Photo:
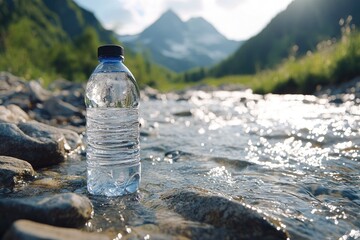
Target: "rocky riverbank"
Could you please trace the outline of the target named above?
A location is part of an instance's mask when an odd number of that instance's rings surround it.
[[[80,239],[88,239],[89,235],[79,230],[68,230],[64,228],[55,228],[58,230],[47,231],[43,225],[33,223],[37,222],[61,227],[80,228],[93,216],[93,205],[86,196],[68,192],[56,194],[49,196],[42,196],[35,193],[31,196],[18,198],[10,197],[15,188],[20,186],[24,187],[31,182],[40,181],[37,177],[44,167],[56,165],[66,160],[70,154],[75,153],[81,154],[84,149],[81,134],[84,130],[85,123],[83,97],[83,86],[79,84],[74,84],[63,81],[57,81],[46,90],[36,81],[27,82],[8,73],[1,72],[0,77],[0,182],[0,235],[6,234],[3,239],[37,239],[46,236],[50,239],[63,239],[70,233]],[[45,235],[54,231],[61,233],[59,238],[54,235]],[[32,221],[18,221],[22,219],[27,219]]]
[[[192,186],[184,186],[183,188],[163,189],[159,186],[158,193],[149,192],[146,186],[155,184],[147,182],[148,177],[143,179],[140,194],[133,196],[131,201],[137,201],[137,210],[113,209],[119,213],[118,222],[109,223],[108,229],[92,229],[88,223],[97,213],[94,209],[94,197],[87,194],[85,171],[62,175],[61,168],[65,165],[78,165],[86,151],[83,136],[85,126],[84,85],[60,80],[45,88],[37,81],[28,82],[8,73],[0,73],[0,235],[5,239],[108,239],[114,238],[123,239],[166,239],[170,237],[176,239],[285,239],[289,236],[280,223],[255,208],[245,204],[240,199],[232,199],[214,192]],[[142,93],[143,100],[168,98],[183,100],[190,97],[173,93],[163,95],[152,89],[145,89]],[[170,214],[178,217],[178,221],[165,222],[157,220],[156,216]],[[140,223],[131,218],[141,217],[141,212],[151,212],[154,217],[151,221],[145,219]],[[191,116],[191,112],[182,110],[175,113],[174,116],[183,117]],[[146,194],[151,201],[144,203],[141,192]],[[95,206],[99,209],[112,199],[103,198],[104,205]],[[142,129],[141,136],[150,136],[146,129]],[[341,101],[335,96],[341,96],[334,92],[334,102]],[[119,225],[124,226],[122,231],[114,230]],[[133,222],[137,222],[132,224],[134,231],[129,231],[128,226]],[[29,193],[29,186],[36,186],[35,190]],[[359,99],[356,91],[355,99]],[[349,91],[354,88],[348,86]],[[341,93],[342,98],[347,96]]]

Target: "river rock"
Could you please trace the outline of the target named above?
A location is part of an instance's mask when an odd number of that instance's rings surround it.
[[[141,95],[142,100],[155,99],[161,99],[161,95],[157,89],[152,88],[148,86],[147,86],[142,90],[141,91],[140,97]]]
[[[50,83],[48,87],[50,91],[54,92],[58,92],[64,90],[70,90],[72,91],[78,89],[84,89],[86,84],[82,83],[76,83],[63,79],[56,79]]]
[[[31,122],[22,123],[18,124],[19,129],[29,136],[30,136],[37,139],[45,138],[49,138],[53,140],[54,141],[60,141],[61,139],[65,139],[65,150],[70,151],[71,151],[77,148],[82,145],[82,141],[79,135],[75,132],[71,130],[54,127],[46,124],[34,121],[29,121]]]
[[[66,126],[71,125],[77,127],[81,127],[85,126],[84,84],[76,84],[65,81],[60,81],[61,84],[56,84],[59,86],[53,86],[54,89],[50,91],[42,87],[41,82],[33,80],[29,82],[26,82],[22,79],[5,72],[0,72],[0,104],[4,106],[12,104],[19,106],[23,110],[33,119],[38,121],[57,126],[61,125]]]
[[[185,110],[187,111],[182,111],[174,113],[173,114],[174,116],[183,117],[190,117],[192,116],[192,112],[189,110]]]
[[[12,157],[4,156],[0,156],[0,188],[7,187],[11,187],[13,186],[17,183],[24,180],[33,178],[35,174],[35,172],[32,167],[28,162],[18,159]]]
[[[16,92],[22,91],[22,89],[26,88],[26,82],[21,78],[15,76],[10,73],[6,72],[0,72],[0,93],[3,92],[14,91],[18,91]]]
[[[65,227],[81,227],[92,217],[93,209],[91,202],[87,197],[72,193],[65,193],[44,197],[40,196],[32,197],[14,198],[0,199],[0,237],[11,225],[11,224],[17,220],[24,219],[35,221],[40,223],[44,223],[56,226]]]
[[[65,102],[58,97],[55,96],[50,98],[45,102],[44,103],[43,107],[53,118],[60,117],[69,118],[75,116],[84,116],[84,115],[81,110],[77,108],[69,103]]]
[[[75,89],[67,90],[62,90],[58,96],[62,99],[61,100],[83,110],[85,110],[84,93],[84,89],[82,88],[76,89],[78,88],[73,88]]]
[[[10,123],[0,123],[0,155],[10,156],[24,160],[28,161],[34,168],[48,166],[56,164],[65,160],[65,138],[61,137],[55,140],[49,135],[45,135],[40,137],[35,138],[23,132],[19,127],[14,124]]]
[[[22,110],[21,108],[16,105],[11,104],[7,106],[0,106],[0,122],[5,122],[16,123],[28,121],[30,119],[27,113]]]
[[[29,88],[27,84],[24,80],[9,73],[5,72],[0,72],[0,104],[5,105],[15,104],[24,110],[27,110],[31,108],[32,103],[30,102],[29,95]]]
[[[211,194],[205,190],[194,188],[188,189],[175,189],[162,195],[161,199],[167,203],[168,207],[188,220],[194,221],[210,226],[200,226],[197,228],[192,227],[190,230],[192,237],[196,239],[200,238],[209,239],[265,239],[269,240],[272,239],[276,240],[288,238],[287,234],[278,226],[269,219],[257,212],[256,210],[238,202],[227,199],[223,197]]]
[[[4,105],[4,106],[13,104],[18,106],[25,111],[27,111],[33,107],[31,102],[30,101],[28,93],[24,92],[20,92],[11,91],[1,94],[0,99],[0,104]]]
[[[52,95],[52,93],[47,90],[44,89],[38,81],[31,80],[28,84],[30,99],[30,101],[34,103],[43,102],[50,98]]]
[[[111,239],[107,236],[99,233],[95,233],[85,232],[79,230],[66,228],[56,227],[27,220],[17,220],[6,233],[3,238],[3,240],[11,240],[15,239],[20,240],[41,240],[45,239],[54,240],[68,240],[72,239],[81,240],[106,240]]]

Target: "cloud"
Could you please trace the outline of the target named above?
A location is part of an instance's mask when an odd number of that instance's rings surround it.
[[[216,4],[221,7],[227,9],[231,9],[236,8],[240,5],[247,1],[248,0],[216,0]]]
[[[135,34],[141,32],[144,28],[148,26],[159,18],[159,16],[167,10],[170,9],[174,10],[181,18],[186,19],[192,16],[197,15],[199,16],[201,12],[204,7],[204,0],[151,0],[153,1],[145,0],[111,0],[111,3],[115,1],[118,6],[121,6],[121,11],[127,13],[125,14],[130,15],[128,19],[125,19],[119,15],[117,19],[122,19],[126,20],[117,24],[117,32],[121,34],[123,32]],[[113,22],[111,26],[116,26]],[[108,5],[115,5],[109,3]]]
[[[184,21],[192,17],[203,17],[212,24],[223,34],[229,38],[233,39],[244,40],[256,34],[280,11],[284,9],[293,0],[273,0],[269,1],[263,0],[150,0],[106,0],[106,5],[103,1],[93,0],[74,0],[81,5],[94,13],[106,28],[113,30],[122,35],[127,34],[135,34],[139,33],[158,19],[160,15],[169,9],[174,10]]]
[[[163,1],[164,3],[164,10],[171,9],[175,11],[177,13],[186,18],[187,18],[193,15],[201,12],[205,7],[203,0],[173,0],[171,1]]]
[[[80,6],[94,13],[96,17],[100,20],[107,29],[116,30],[120,29],[128,23],[130,23],[134,21],[132,13],[128,11],[122,7],[118,0],[107,0],[107,4],[104,4],[97,0],[75,0]]]

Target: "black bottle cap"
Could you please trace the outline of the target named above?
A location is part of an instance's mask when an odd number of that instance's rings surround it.
[[[107,45],[103,45],[99,47],[98,48],[98,58],[105,57],[122,57],[124,54],[124,50],[122,46],[113,44],[109,44]]]

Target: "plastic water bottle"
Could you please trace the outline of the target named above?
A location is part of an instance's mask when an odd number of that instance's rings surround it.
[[[90,193],[95,195],[118,196],[136,192],[139,186],[141,171],[139,137],[139,121],[138,117],[139,97],[140,96],[138,86],[134,77],[127,67],[123,64],[124,56],[122,47],[117,45],[106,45],[98,47],[98,54],[99,64],[89,78],[86,88],[85,100],[87,120],[86,126],[87,144],[86,159],[87,157],[87,188]]]

